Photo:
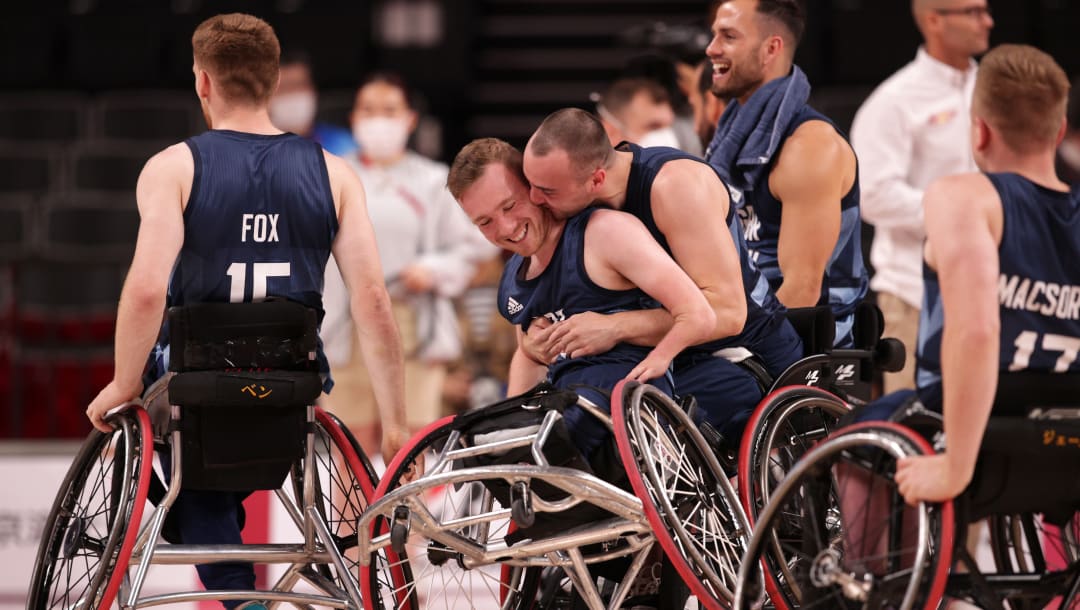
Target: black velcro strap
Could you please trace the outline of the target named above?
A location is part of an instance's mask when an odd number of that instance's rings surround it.
[[[1071,407],[1075,408],[1080,407],[1080,373],[1055,373],[1036,371],[1018,371],[1000,374],[993,409],[994,415],[1024,416],[1031,410],[1037,408]]]
[[[316,311],[298,303],[282,300],[269,300],[256,303],[203,303],[170,308],[168,314],[170,353],[170,370],[178,372],[184,371],[235,368],[261,368],[307,370],[313,369],[318,342],[318,320]]]
[[[245,406],[284,407],[306,406],[314,403],[322,389],[322,379],[317,373],[288,371],[245,372],[196,371],[176,374],[168,384],[169,404],[191,407],[222,407]]]

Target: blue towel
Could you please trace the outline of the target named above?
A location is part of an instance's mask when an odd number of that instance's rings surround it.
[[[752,190],[779,148],[791,122],[805,105],[809,97],[811,87],[805,75],[798,66],[793,66],[792,73],[785,77],[768,82],[751,95],[744,107],[735,99],[729,103],[719,120],[717,131],[706,152],[707,161],[716,167],[730,186],[743,192]]]

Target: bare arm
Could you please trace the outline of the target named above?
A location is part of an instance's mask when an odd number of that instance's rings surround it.
[[[663,375],[676,355],[688,347],[706,341],[715,328],[715,314],[704,296],[691,279],[653,239],[641,221],[628,214],[611,210],[597,210],[591,218],[585,232],[585,266],[590,278],[602,287],[613,289],[628,289],[635,286],[661,303],[670,314],[672,321],[670,328],[644,361],[630,373],[629,378],[644,381]]]
[[[195,164],[187,145],[179,144],[170,147],[151,158],[142,169],[136,188],[136,196],[140,217],[140,223],[135,252],[121,295],[117,317],[114,378],[88,406],[87,415],[95,427],[106,432],[112,429],[101,420],[109,409],[138,398],[142,391],[141,374],[160,330],[171,271],[184,240],[183,204],[186,191],[190,186]]]
[[[360,180],[340,158],[326,153],[327,166],[335,198],[339,206],[339,228],[332,250],[349,294],[351,317],[359,335],[361,354],[371,379],[383,430],[383,455],[387,463],[406,440],[403,353],[400,337],[392,315],[390,299],[384,283],[373,230],[367,213],[365,196]]]
[[[641,346],[656,346],[671,328],[673,321],[671,314],[665,308],[644,309],[604,314],[585,312],[574,315],[556,324],[531,324],[522,347],[533,359],[551,362],[558,353],[564,353],[571,357],[594,355],[608,351],[620,342]]]
[[[788,308],[816,306],[820,298],[825,268],[836,247],[841,225],[841,199],[853,186],[856,173],[854,152],[832,126],[822,121],[809,121],[798,128],[785,144],[769,178],[769,189],[783,203],[778,244],[778,263],[784,279],[776,294],[779,300]]]
[[[664,164],[652,187],[652,205],[655,221],[669,243],[674,259],[693,281],[704,295],[715,315],[715,327],[706,339],[711,340],[735,335],[742,331],[746,321],[747,307],[740,260],[726,219],[730,203],[726,187],[708,166],[691,160],[678,160]]]
[[[889,103],[883,98],[871,97],[856,114],[851,132],[852,144],[859,158],[860,186],[861,192],[860,211],[864,220],[877,227],[906,230],[915,235],[923,235],[923,191],[907,182],[913,154],[913,136],[900,109]]]
[[[943,454],[902,463],[897,475],[901,491],[909,501],[925,500],[938,501],[954,497],[964,490],[971,479],[996,392],[999,362],[1000,326],[997,284],[999,265],[997,250],[1001,238],[1002,216],[1000,199],[989,180],[984,175],[969,174],[939,179],[928,188],[925,203],[928,241],[926,247],[926,262],[937,270],[945,315],[941,347],[944,421],[947,449]]]
[[[508,375],[508,382],[507,395],[512,396],[523,393],[545,379],[547,375],[547,366],[539,363],[528,356],[521,347],[524,335],[519,326],[516,330],[518,341],[518,346],[511,359]]]

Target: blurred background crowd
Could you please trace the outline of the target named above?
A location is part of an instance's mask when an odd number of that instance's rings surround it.
[[[350,161],[365,183],[381,256],[410,358],[410,405],[417,422],[499,398],[514,343],[513,330],[496,314],[494,292],[503,261],[466,222],[445,190],[445,163],[471,138],[494,135],[520,147],[547,113],[571,105],[597,112],[612,140],[673,146],[701,155],[724,105],[708,92],[712,72],[704,54],[709,41],[709,3],[703,0],[45,0],[6,6],[0,34],[0,438],[76,438],[89,431],[85,405],[112,377],[112,346],[116,305],[138,226],[133,186],[149,155],[206,128],[192,86],[190,33],[206,16],[234,10],[258,15],[274,26],[283,45],[281,85],[270,106],[277,127],[309,137]],[[813,84],[810,103],[846,131],[873,88],[913,59],[921,40],[907,0],[808,0],[808,28],[795,59]],[[1050,53],[1074,77],[1080,74],[1080,3],[1072,0],[994,0],[991,42],[1029,42]],[[327,348],[348,400],[364,393],[363,371],[352,371],[354,345]],[[328,279],[326,337],[347,336],[347,306],[334,299],[332,277]],[[1063,166],[1080,167],[1080,146],[1067,142],[1062,151]],[[370,448],[369,418],[357,415],[362,444]],[[869,254],[873,227],[866,225],[863,244]]]

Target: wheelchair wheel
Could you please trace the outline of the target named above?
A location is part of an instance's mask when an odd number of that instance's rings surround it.
[[[664,552],[702,605],[714,609],[727,605],[733,594],[738,565],[747,541],[749,527],[736,495],[714,455],[689,417],[673,400],[651,385],[622,382],[613,391],[613,423],[620,454],[635,492],[642,499],[647,517]]]
[[[388,548],[372,557],[370,565],[360,567],[360,580],[365,603],[370,608],[385,610],[408,608],[412,610],[429,607],[467,607],[530,608],[536,601],[539,579],[539,569],[510,568],[497,564],[469,568],[461,555],[442,543],[404,529],[398,537],[404,541],[404,553],[395,552]],[[424,459],[427,468],[431,467],[437,454],[446,448],[453,431],[448,425],[454,418],[448,417],[430,425],[415,436],[390,464],[373,497],[373,502],[407,484],[403,478],[416,468],[418,459]],[[430,489],[422,499],[430,513],[442,521],[458,516],[463,517],[488,503],[498,504],[479,481]],[[502,521],[465,525],[459,530],[445,531],[447,535],[480,542],[500,538],[510,532],[511,519]],[[391,519],[381,514],[373,520],[373,532],[386,533],[396,526],[407,527],[409,510],[399,507]],[[422,478],[425,472],[415,472],[415,478]]]
[[[377,476],[362,449],[347,428],[333,415],[316,407],[313,472],[316,495],[314,507],[329,531],[333,544],[344,558],[348,574],[339,574],[333,563],[311,566],[316,574],[341,588],[346,579],[355,579],[359,564],[357,546],[356,521],[368,505],[377,483]],[[303,507],[304,465],[302,460],[292,466],[290,473],[291,500],[297,508]]]
[[[989,518],[990,546],[998,574],[1019,575],[1044,574],[1051,570],[1051,563],[1074,565],[1080,558],[1080,513],[1076,513],[1063,527],[1048,526],[1039,515],[1029,513],[1020,515],[993,515]],[[1008,606],[1014,610],[1032,610],[1045,608],[1058,592],[1050,590],[1042,594],[1022,596],[1005,596]]]
[[[28,608],[35,610],[51,608],[106,608],[111,606],[126,572],[146,501],[152,466],[152,434],[148,416],[142,408],[133,408],[109,419],[116,429],[107,435],[94,429],[87,438],[68,471],[46,522],[31,581]]]
[[[773,392],[762,401],[750,419],[740,448],[738,473],[740,499],[752,525],[771,496],[772,491],[796,462],[813,446],[833,431],[838,420],[851,409],[845,402],[827,391],[808,386],[789,386]]]
[[[740,570],[734,609],[748,609],[760,600],[762,592],[755,587],[758,573],[763,570],[769,597],[777,609],[813,608],[933,610],[940,602],[951,561],[955,527],[952,503],[907,507],[897,491],[893,477],[897,458],[932,453],[928,443],[911,430],[893,423],[867,422],[842,429],[811,450],[788,474],[787,478],[777,487],[759,519]]]

